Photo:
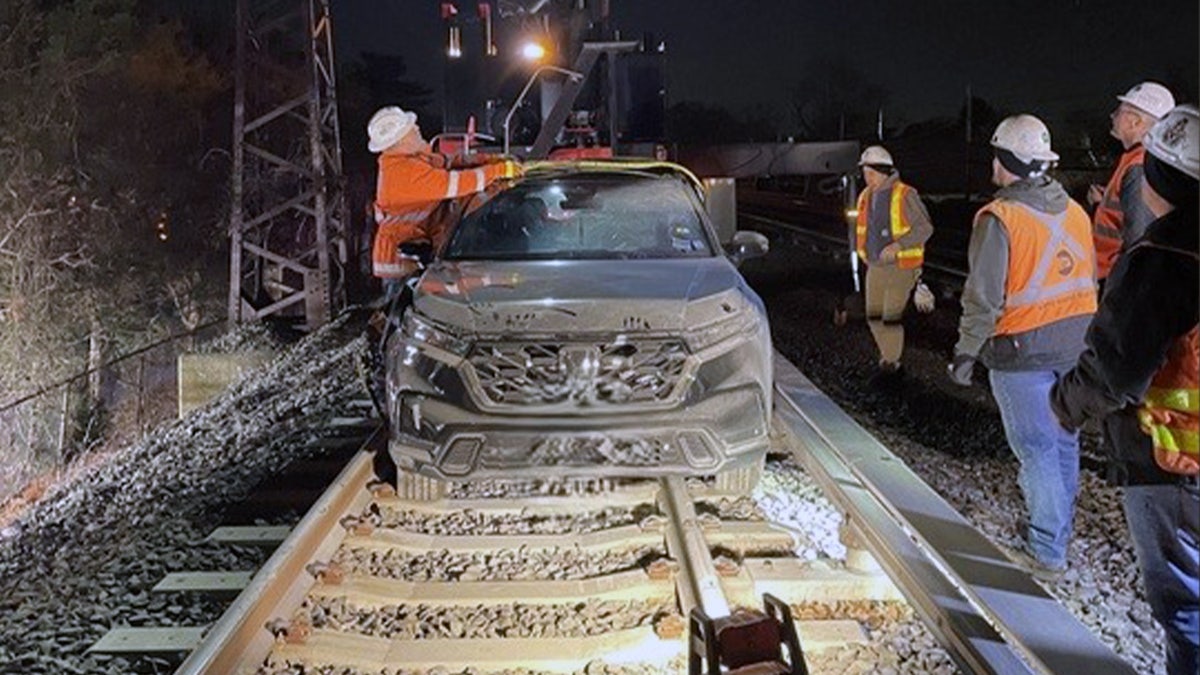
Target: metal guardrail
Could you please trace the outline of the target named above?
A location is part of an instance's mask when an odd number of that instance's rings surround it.
[[[855,532],[866,541],[879,562],[965,672],[1002,674],[1029,673],[1131,675],[1136,671],[1104,644],[1047,592],[781,355],[775,354],[776,413],[802,447],[796,454],[845,514]]]

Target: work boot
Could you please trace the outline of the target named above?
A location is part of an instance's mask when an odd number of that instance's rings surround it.
[[[882,375],[899,375],[902,371],[902,366],[900,362],[896,361],[888,361],[880,359],[878,366]]]
[[[1067,568],[1065,564],[1060,567],[1052,567],[1040,561],[1023,547],[1019,548],[1005,548],[1004,552],[1011,560],[1037,580],[1049,583],[1053,583],[1059,581],[1065,573]]]
[[[841,307],[835,307],[833,314],[833,324],[838,327],[841,327],[845,326],[848,320],[848,310]]]
[[[902,389],[904,372],[900,363],[896,362],[880,361],[878,367],[868,380],[870,386],[882,392],[898,392]]]

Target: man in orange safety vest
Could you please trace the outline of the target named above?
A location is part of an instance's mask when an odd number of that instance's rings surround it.
[[[955,384],[970,385],[974,363],[980,359],[989,369],[989,378],[1008,442],[1019,462],[1018,480],[1030,517],[1024,548],[1012,555],[1036,577],[1052,581],[1065,570],[1079,473],[1078,433],[1061,428],[1050,410],[1048,394],[1058,375],[1072,367],[1084,347],[1084,336],[1097,304],[1094,276],[1095,259],[1090,220],[1082,206],[1070,199],[1062,185],[1046,174],[1059,158],[1052,150],[1049,129],[1033,115],[1017,115],[1002,120],[993,136],[993,181],[999,188],[994,199],[977,213],[968,249],[969,274],[963,290],[959,337],[948,372]]]
[[[432,151],[428,142],[423,138],[414,113],[390,105],[377,111],[368,124],[369,150],[380,154],[378,161],[378,178],[374,212],[377,229],[372,251],[373,275],[383,280],[389,295],[396,293],[402,281],[418,269],[417,262],[403,257],[399,249],[402,244],[415,241],[425,241],[435,248],[441,244],[452,216],[451,200],[483,191],[497,180],[516,177],[520,167],[510,159],[480,154],[466,162],[453,162],[446,156]]]
[[[1143,169],[1145,150],[1141,142],[1149,129],[1175,105],[1173,96],[1167,88],[1155,82],[1142,82],[1118,98],[1119,104],[1111,114],[1111,135],[1122,143],[1123,152],[1106,186],[1091,185],[1088,194],[1088,202],[1096,207],[1093,216],[1093,233],[1097,255],[1097,278],[1103,280],[1108,276],[1121,250],[1126,249],[1143,234],[1153,217],[1142,199],[1140,186],[1144,182]]]
[[[926,241],[932,236],[933,228],[930,218],[915,189],[901,181],[890,153],[883,146],[868,146],[863,152],[859,162],[866,185],[857,202],[853,241],[856,254],[867,266],[865,294],[865,311],[868,325],[878,349],[880,374],[887,376],[899,372],[904,344],[903,315],[913,290],[921,276]]]
[[[1144,201],[1156,217],[1143,236],[1122,254],[1111,274],[1099,309],[1087,335],[1087,350],[1051,392],[1051,406],[1065,428],[1078,428],[1087,420],[1103,420],[1109,482],[1122,486],[1123,505],[1153,617],[1165,629],[1166,672],[1170,675],[1194,675],[1200,668],[1200,109],[1183,104],[1169,111],[1146,135]]]

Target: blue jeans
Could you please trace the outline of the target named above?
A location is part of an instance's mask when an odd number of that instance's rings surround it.
[[[1136,550],[1148,601],[1155,619],[1164,628],[1166,635],[1167,672],[1171,675],[1195,675],[1200,667],[1200,551],[1200,492],[1196,488],[1177,485],[1141,485],[1124,487],[1124,505],[1126,517]]]
[[[1062,569],[1066,564],[1068,543],[1071,535],[1075,497],[1078,489],[1079,467],[1079,449],[1078,434],[1063,429],[1050,407],[1049,392],[1059,373],[1052,370],[1030,371],[1004,371],[990,370],[989,375],[993,395],[999,408],[1008,443],[1019,461],[1018,482],[1029,512],[1028,546],[1035,559],[1049,568]]]

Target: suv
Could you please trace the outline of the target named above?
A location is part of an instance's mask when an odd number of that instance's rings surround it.
[[[399,468],[442,480],[621,477],[742,473],[757,478],[767,448],[772,399],[772,347],[764,305],[737,270],[737,262],[766,253],[767,238],[752,232],[737,232],[727,254],[719,245],[705,207],[703,186],[684,168],[669,163],[611,161],[537,165],[505,190],[469,202],[437,255],[416,284],[413,301],[386,345],[387,412],[391,421],[389,451]]]

